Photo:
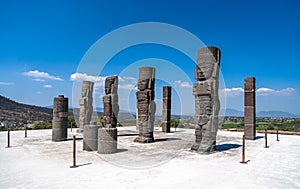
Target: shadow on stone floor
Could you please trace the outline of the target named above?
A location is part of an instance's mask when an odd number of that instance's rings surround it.
[[[167,141],[170,140],[168,141],[175,140],[183,140],[180,138],[158,138],[153,141],[155,142],[160,142]]]
[[[127,133],[129,134],[119,134],[117,135],[121,137],[122,136],[138,136],[140,134],[136,133],[130,133],[132,134]]]
[[[76,141],[83,140],[83,138],[81,136],[80,138],[76,138]],[[72,138],[68,138],[67,141],[72,141],[74,139]]]
[[[129,150],[127,149],[122,149],[124,148],[120,149],[117,149],[117,153],[125,152]]]
[[[216,145],[216,151],[219,152],[226,151],[232,149],[238,148],[242,146],[243,145],[237,144],[219,144],[221,145]]]
[[[256,139],[261,139],[265,137],[261,136],[256,136],[255,140]]]
[[[93,163],[83,163],[85,164],[81,164],[77,165],[77,167],[86,166],[87,165],[91,165]]]

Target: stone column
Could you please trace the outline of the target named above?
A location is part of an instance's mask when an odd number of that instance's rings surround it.
[[[64,95],[59,95],[59,96],[54,98],[53,111],[52,131],[52,141],[58,142],[59,141],[66,141],[67,139],[68,118],[68,98],[65,98]]]
[[[220,108],[220,104],[218,94],[219,81],[218,83],[220,60],[220,48],[210,46],[199,49],[198,54],[197,65],[194,72],[196,81],[193,86],[193,94],[195,97],[195,134],[196,138],[194,143],[191,149],[197,151],[201,153],[209,153],[216,150],[216,137],[218,129],[218,116]]]
[[[84,126],[83,137],[83,150],[90,151],[97,151],[98,149],[98,130],[100,127],[101,126],[93,125],[86,125]]]
[[[255,140],[256,138],[256,121],[255,94],[255,78],[253,77],[248,77],[244,79],[244,130],[245,138],[249,140]]]
[[[92,95],[94,87],[94,82],[88,81],[83,81],[82,86],[82,91],[81,95],[82,97],[80,100],[80,104],[79,123],[79,132],[82,132],[84,128],[84,125],[89,125],[91,121],[93,110],[93,99]]]
[[[109,154],[116,153],[117,151],[117,128],[100,128],[98,131],[98,153],[103,154]]]
[[[170,128],[171,110],[171,86],[164,86],[163,89],[163,101],[162,118],[162,131],[165,132],[170,132]]]
[[[151,67],[140,67],[139,70],[139,76],[138,87],[139,91],[136,92],[137,102],[137,123],[139,132],[139,136],[134,140],[135,142],[146,143],[153,142],[154,140],[153,132],[154,128],[155,113],[156,109],[156,105],[154,101],[154,97],[155,73],[155,68]]]

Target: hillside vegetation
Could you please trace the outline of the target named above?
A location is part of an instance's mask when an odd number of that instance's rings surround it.
[[[50,122],[52,119],[52,112],[53,110],[49,108],[41,107],[19,103],[16,102],[0,95],[0,121],[1,123],[12,124],[16,126],[21,126],[26,123],[32,123],[36,121],[45,121]]]

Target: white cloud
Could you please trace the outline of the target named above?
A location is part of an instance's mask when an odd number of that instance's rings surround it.
[[[122,89],[133,90],[137,90],[137,78],[125,76],[123,77],[119,77],[119,88]]]
[[[294,88],[288,88],[277,90],[269,88],[260,88],[256,90],[256,95],[259,96],[268,96],[272,95],[283,96],[288,96],[292,95],[295,90]],[[225,88],[225,90],[222,90],[221,93],[225,91],[227,96],[230,97],[239,96],[243,94],[244,93],[244,89],[240,87],[238,88]]]
[[[189,82],[185,81],[178,80],[173,83],[174,85],[174,87],[191,88],[192,88],[192,86]]]
[[[0,82],[0,85],[14,85],[14,83],[12,82]]]
[[[272,89],[268,88],[260,88],[256,90],[256,94],[259,96],[267,96],[271,95],[286,96],[291,96],[295,90],[294,88],[288,88],[277,90]]]
[[[42,86],[45,88],[52,88],[52,85],[47,84],[47,85]]]
[[[137,91],[137,87],[133,84],[127,83],[128,84],[123,83],[125,84],[119,84],[119,88],[122,89],[126,89],[131,90],[136,89]]]
[[[27,76],[42,79],[40,78],[54,80],[63,81],[61,80],[64,80],[59,77],[53,76],[48,73],[44,72],[41,72],[37,70],[31,71],[33,70],[27,72],[23,72],[23,75]]]
[[[73,81],[80,81],[78,82],[85,81],[90,81],[95,82],[95,89],[101,88],[105,89],[104,88],[106,76],[94,76],[88,75],[85,73],[75,73],[71,75],[70,78]],[[119,81],[118,87],[121,89],[126,89],[131,90],[136,89],[137,81],[137,79],[133,77],[129,77],[123,76],[125,77],[118,77]]]
[[[122,78],[125,80],[130,80],[135,83],[137,83],[137,78],[125,76]]]
[[[70,78],[72,81],[76,81],[80,82],[85,81],[91,81],[95,83],[95,88],[105,87],[104,86],[106,77],[104,76],[94,76],[88,75],[85,73],[75,73],[71,75]]]
[[[36,78],[32,80],[39,82],[44,82],[45,80],[44,79]]]
[[[226,95],[229,97],[240,96],[242,93],[243,95],[244,89],[239,87],[240,88],[226,88],[222,91],[220,92],[224,92],[225,90]]]
[[[94,82],[105,81],[105,78],[107,77],[98,76],[94,76],[88,75],[85,73],[75,73],[71,75],[70,78],[73,81],[90,81]]]

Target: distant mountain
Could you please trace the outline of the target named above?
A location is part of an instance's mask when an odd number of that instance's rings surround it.
[[[261,111],[257,113],[257,117],[265,117],[280,118],[300,118],[300,115],[295,114],[287,112],[279,111]]]
[[[244,112],[242,111],[237,110],[228,108],[227,110],[226,108],[225,116],[232,117],[243,117],[244,116]]]
[[[258,117],[263,117],[280,118],[300,118],[300,115],[295,114],[287,112],[279,111],[260,111],[256,113],[257,118]],[[237,110],[228,108],[226,111],[225,115],[229,117],[243,117],[245,112]]]
[[[28,105],[16,102],[0,95],[0,121],[3,122],[7,122],[11,123],[16,126],[20,125],[21,126],[25,123],[37,121],[51,121],[52,119],[53,110],[49,108],[35,106],[33,105]]]

